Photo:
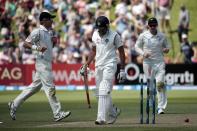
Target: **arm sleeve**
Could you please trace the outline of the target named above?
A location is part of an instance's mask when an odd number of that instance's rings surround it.
[[[114,43],[117,50],[120,46],[123,46],[123,43],[121,38],[119,34],[116,34],[114,39]]]
[[[166,37],[164,35],[163,48],[167,48],[170,49],[170,45],[169,44]]]
[[[96,36],[95,31],[92,36],[92,43],[91,47],[94,48],[92,47],[96,47]]]
[[[143,46],[143,35],[141,34],[138,38],[136,42],[135,47],[136,52],[143,56],[144,55]]]
[[[32,31],[28,37],[27,37],[25,41],[31,43],[36,43],[40,40],[39,31],[40,30],[36,30]]]

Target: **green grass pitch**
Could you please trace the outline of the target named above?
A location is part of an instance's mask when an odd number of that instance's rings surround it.
[[[68,130],[74,131],[83,130],[88,131],[92,130],[96,131],[105,130],[112,130],[116,131],[121,130],[129,131],[127,130],[138,131],[171,131],[169,130],[178,131],[192,131],[196,130],[197,126],[197,91],[187,91],[176,90],[172,91],[168,91],[168,106],[166,110],[166,114],[162,115],[156,115],[156,125],[139,124],[139,91],[113,91],[112,94],[113,100],[116,105],[121,108],[122,112],[115,124],[111,125],[101,126],[96,126],[94,122],[96,118],[97,106],[96,100],[92,91],[90,92],[90,96],[92,108],[88,109],[86,98],[85,91],[57,91],[57,96],[61,102],[63,109],[73,111],[70,117],[60,122],[53,122],[52,112],[50,108],[46,97],[43,91],[41,91],[33,96],[24,103],[17,111],[17,120],[13,121],[10,119],[7,104],[11,100],[13,99],[21,92],[17,91],[10,91],[0,92],[0,122],[4,122],[0,124],[0,131],[7,131],[16,130],[24,131],[22,130],[29,131],[40,130],[44,131],[55,130],[59,131]],[[190,121],[187,123],[183,121],[188,117]]]

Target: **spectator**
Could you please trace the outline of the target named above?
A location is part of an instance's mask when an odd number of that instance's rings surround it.
[[[15,43],[15,35],[14,34],[10,29],[6,28],[2,28],[1,33],[2,37],[0,41],[0,42],[2,46],[10,48],[11,47],[15,47],[16,46]]]
[[[178,30],[178,34],[179,42],[182,42],[181,39],[182,34],[187,34],[188,36],[189,26],[190,19],[189,16],[189,12],[186,8],[185,5],[182,5],[180,9],[179,16],[179,21]]]
[[[135,28],[132,24],[131,26],[128,27],[131,27],[126,29],[126,31],[125,29],[121,36],[124,44],[126,57],[126,63],[135,62],[137,62],[137,60],[136,60],[138,55],[137,54],[134,48],[135,42],[136,44],[137,35],[135,33]]]
[[[22,1],[20,1],[17,3],[16,12],[12,19],[17,22],[15,23],[18,25],[20,23],[20,19],[25,16],[24,15],[24,13],[27,11],[24,10]]]
[[[74,3],[74,7],[79,15],[81,15],[86,11],[86,7],[87,5],[86,1],[82,0],[78,0]]]
[[[0,0],[0,4],[1,2],[0,7],[0,15],[1,17],[1,13],[2,15],[5,10],[5,6],[6,0]]]
[[[132,0],[132,8],[131,10],[133,15],[133,19],[134,25],[136,29],[136,31],[138,35],[143,32],[146,26],[145,26],[146,24],[146,20],[145,22],[146,18],[146,15],[147,13],[145,5],[143,4],[141,0]]]
[[[8,12],[9,16],[13,17],[15,15],[16,9],[16,5],[14,1],[15,0],[7,0],[5,6],[5,10]]]
[[[6,64],[11,63],[11,59],[8,54],[9,50],[8,52],[9,48],[5,47],[4,47],[2,52],[0,52],[0,64]]]
[[[140,1],[142,0],[132,0],[132,12],[135,18],[140,17],[140,18],[144,18],[147,12],[146,9],[145,5]]]
[[[106,8],[110,8],[112,5],[114,1],[112,0],[103,0],[104,4],[103,2],[104,6],[106,6]]]
[[[101,5],[99,5],[96,10],[95,14],[95,18],[99,17],[100,16],[105,16],[110,17],[110,14],[108,9],[107,11],[101,8]]]
[[[188,36],[185,34],[183,34],[182,37],[181,51],[181,55],[183,55],[184,63],[187,64],[191,64],[192,63],[191,60],[192,55],[193,57],[193,52],[192,47],[189,42],[188,40]]]
[[[68,55],[68,54],[64,52],[66,51],[62,48],[61,47],[58,51],[57,56],[57,62],[60,63],[67,63]]]
[[[192,43],[193,55],[191,59],[192,63],[193,63],[197,64],[197,41],[193,42]]]
[[[112,24],[116,27],[116,31],[121,35],[125,29],[126,30],[129,26],[129,22],[126,16],[124,15],[126,14],[119,14],[119,15]]]
[[[52,0],[43,0],[44,3],[43,4],[45,9],[51,11],[55,10],[54,9],[53,5],[51,1]]]
[[[115,8],[115,13],[116,17],[117,17],[122,14],[126,14],[127,13],[127,9],[126,0],[121,0],[120,3],[117,4]]]
[[[20,39],[25,40],[27,36],[25,33],[25,29],[23,24],[21,22],[18,27],[18,35]]]
[[[166,32],[165,30],[167,27],[168,31],[171,31],[170,22],[170,11],[173,5],[174,0],[156,0],[157,11],[160,22],[160,28],[162,32]]]
[[[68,9],[68,5],[66,0],[62,0],[59,4],[57,12],[58,16],[59,22],[64,22],[62,21],[66,20],[67,14],[66,16]]]
[[[85,35],[82,40],[79,50],[81,52],[82,58],[82,63],[85,63],[91,51],[91,46],[89,46],[93,44],[92,43],[91,36]]]
[[[155,3],[155,0],[143,0],[143,2],[145,6],[148,13],[151,13],[152,16],[156,17]]]
[[[38,1],[39,0],[35,1],[35,4],[31,11],[31,15],[36,19],[37,22],[39,20],[39,16],[41,12],[40,6],[40,2]]]
[[[9,15],[7,11],[5,11],[1,14],[0,15],[0,26],[1,28],[5,27],[11,29],[11,25],[12,17],[10,16]]]

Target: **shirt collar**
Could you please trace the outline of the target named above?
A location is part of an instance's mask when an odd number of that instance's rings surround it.
[[[97,31],[100,38],[104,38],[109,35],[110,31],[110,29],[108,29],[106,33],[101,37],[99,34],[98,29]]]
[[[40,29],[45,31],[49,31],[42,25],[40,25]]]

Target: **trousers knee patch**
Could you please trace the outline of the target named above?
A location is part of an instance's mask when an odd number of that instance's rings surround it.
[[[100,85],[98,92],[100,92],[97,94],[102,95],[109,95],[111,91],[111,87],[109,82],[107,80],[103,80]]]

